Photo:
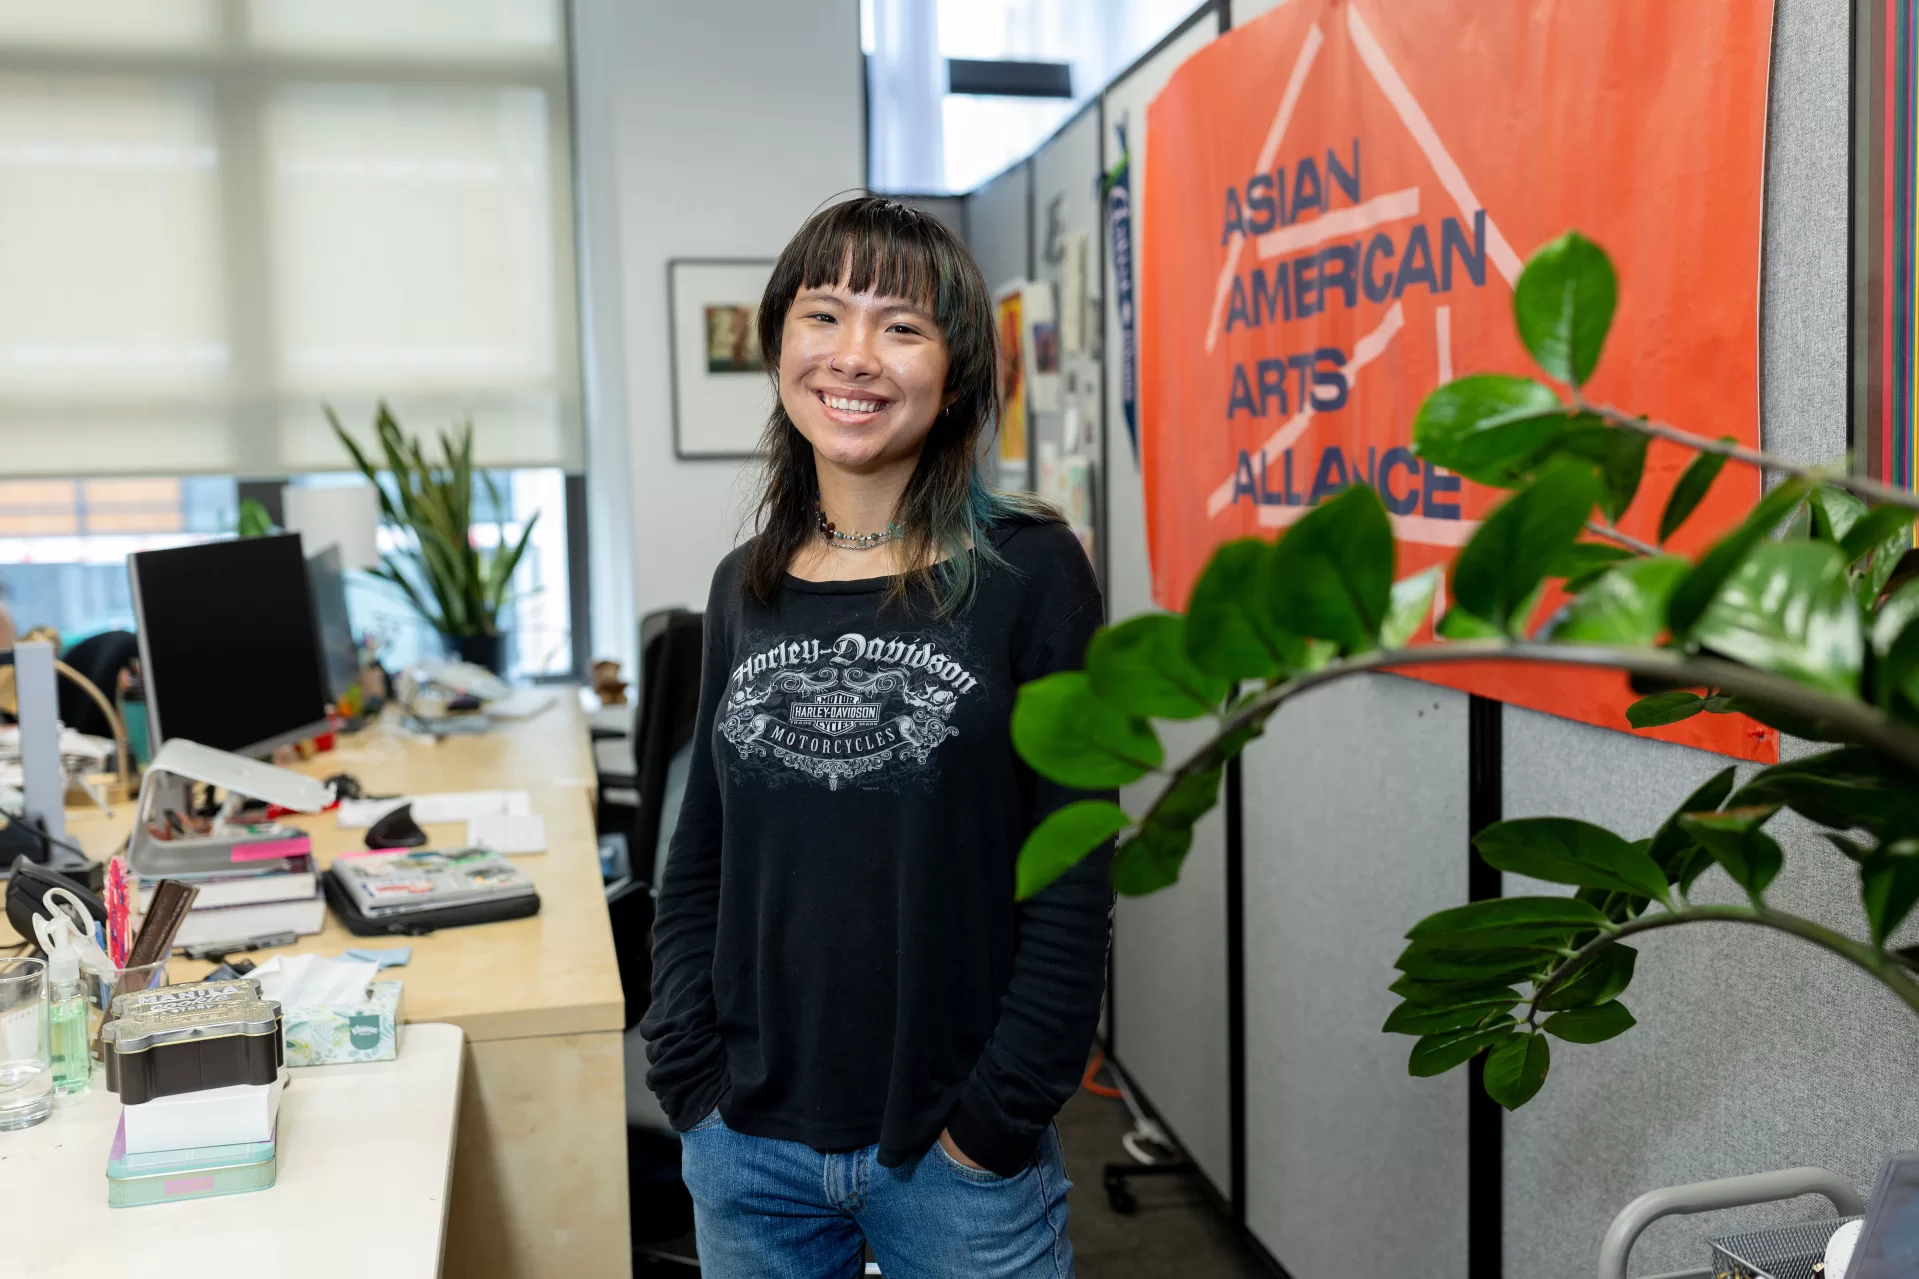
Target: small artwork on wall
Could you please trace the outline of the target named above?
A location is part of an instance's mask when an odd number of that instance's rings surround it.
[[[773,265],[769,260],[674,259],[668,263],[668,279],[675,456],[684,459],[732,459],[754,457],[775,399],[757,333],[757,310]]]
[[[765,369],[756,329],[757,304],[707,304],[705,308],[707,343],[707,369],[709,373],[761,373]]]

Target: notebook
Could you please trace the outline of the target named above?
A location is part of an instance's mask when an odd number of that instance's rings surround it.
[[[375,919],[440,909],[451,906],[535,896],[533,880],[499,854],[482,848],[453,850],[422,850],[364,855],[338,861],[331,872],[362,912]]]

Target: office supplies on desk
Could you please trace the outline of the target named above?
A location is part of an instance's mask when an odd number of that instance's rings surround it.
[[[411,803],[403,803],[384,814],[368,828],[364,840],[366,847],[375,850],[419,847],[428,843],[428,837],[411,815]]]
[[[163,959],[170,953],[199,893],[197,887],[166,879],[158,885],[129,951],[127,967],[136,968]]]
[[[45,896],[48,890],[58,888],[73,894],[73,899],[81,904],[87,917],[93,920],[108,918],[109,912],[105,902],[86,888],[77,878],[37,863],[23,861],[16,862],[6,884],[6,914],[9,924],[21,938],[33,937],[33,915],[45,911]],[[79,915],[68,911],[77,926],[86,927]]]
[[[298,812],[318,812],[333,801],[325,785],[314,778],[176,737],[160,747],[143,780],[127,854],[131,870],[148,879],[243,868],[255,862],[296,857],[310,852],[310,842],[304,832],[272,823],[239,820],[243,800],[252,798]],[[226,799],[204,830],[192,821],[194,782],[224,790]]]
[[[546,852],[547,847],[545,818],[538,814],[509,814],[503,813],[475,817],[468,820],[466,843],[471,846],[510,855],[537,854]]]
[[[531,880],[498,853],[469,849],[446,852],[420,850],[408,853],[376,853],[338,860],[324,880],[328,900],[346,927],[357,935],[420,935],[440,929],[519,918],[537,913],[541,902]]]
[[[242,905],[208,910],[195,910],[188,915],[174,939],[174,946],[184,948],[219,946],[227,950],[244,950],[249,939],[281,934],[308,936],[321,932],[325,924],[325,899],[317,890],[303,899]]]
[[[254,971],[266,996],[282,1004],[287,1065],[291,1067],[388,1060],[397,1055],[398,1029],[402,1022],[402,982],[374,980],[380,965],[374,961],[332,960],[312,955],[277,956]]]
[[[265,1141],[227,1145],[210,1145],[145,1154],[128,1153],[125,1146],[124,1114],[107,1157],[108,1206],[118,1208],[241,1193],[270,1188],[277,1180],[277,1145],[273,1133]]]
[[[284,1070],[266,1084],[233,1085],[170,1095],[122,1107],[125,1150],[130,1154],[147,1154],[213,1146],[271,1141],[287,1076]]]
[[[388,797],[383,799],[342,799],[336,812],[336,824],[341,829],[368,828],[382,817],[403,805],[411,805],[413,820],[421,824],[449,823],[498,814],[523,814],[531,812],[531,797],[525,790],[478,790]]]
[[[33,934],[48,960],[48,1007],[55,1092],[66,1097],[86,1092],[90,1082],[92,1062],[88,1024],[88,1001],[81,973],[82,963],[96,976],[112,976],[115,967],[93,939],[93,921],[77,897],[64,888],[51,888],[45,895],[46,914],[33,916]]]
[[[187,957],[194,960],[223,959],[230,955],[247,951],[289,945],[297,940],[297,932],[288,930],[223,941],[191,944],[181,947]]]
[[[295,857],[224,868],[219,871],[167,876],[200,889],[193,909],[204,910],[310,898],[317,892],[318,874],[310,854],[302,854]],[[143,909],[149,905],[159,880],[142,880],[138,888]]]
[[[283,1062],[280,1006],[261,998],[259,984],[249,977],[234,981],[182,985],[118,996],[112,1004],[113,1020],[104,1027],[108,1086],[129,1106],[163,1096],[240,1084],[271,1084]]]

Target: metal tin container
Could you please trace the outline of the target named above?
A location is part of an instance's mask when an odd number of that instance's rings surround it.
[[[112,1000],[113,1019],[102,1030],[109,1088],[128,1106],[161,1097],[225,1086],[272,1084],[284,1060],[280,1003],[263,999],[258,981],[245,979],[187,984],[125,994]]]

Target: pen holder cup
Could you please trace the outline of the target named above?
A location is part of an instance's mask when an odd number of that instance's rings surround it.
[[[109,1017],[112,1000],[117,996],[170,984],[167,962],[164,958],[145,965],[118,969],[112,979],[88,973],[85,983],[89,1007],[89,1028],[91,1055],[95,1062],[105,1061],[100,1031]]]

